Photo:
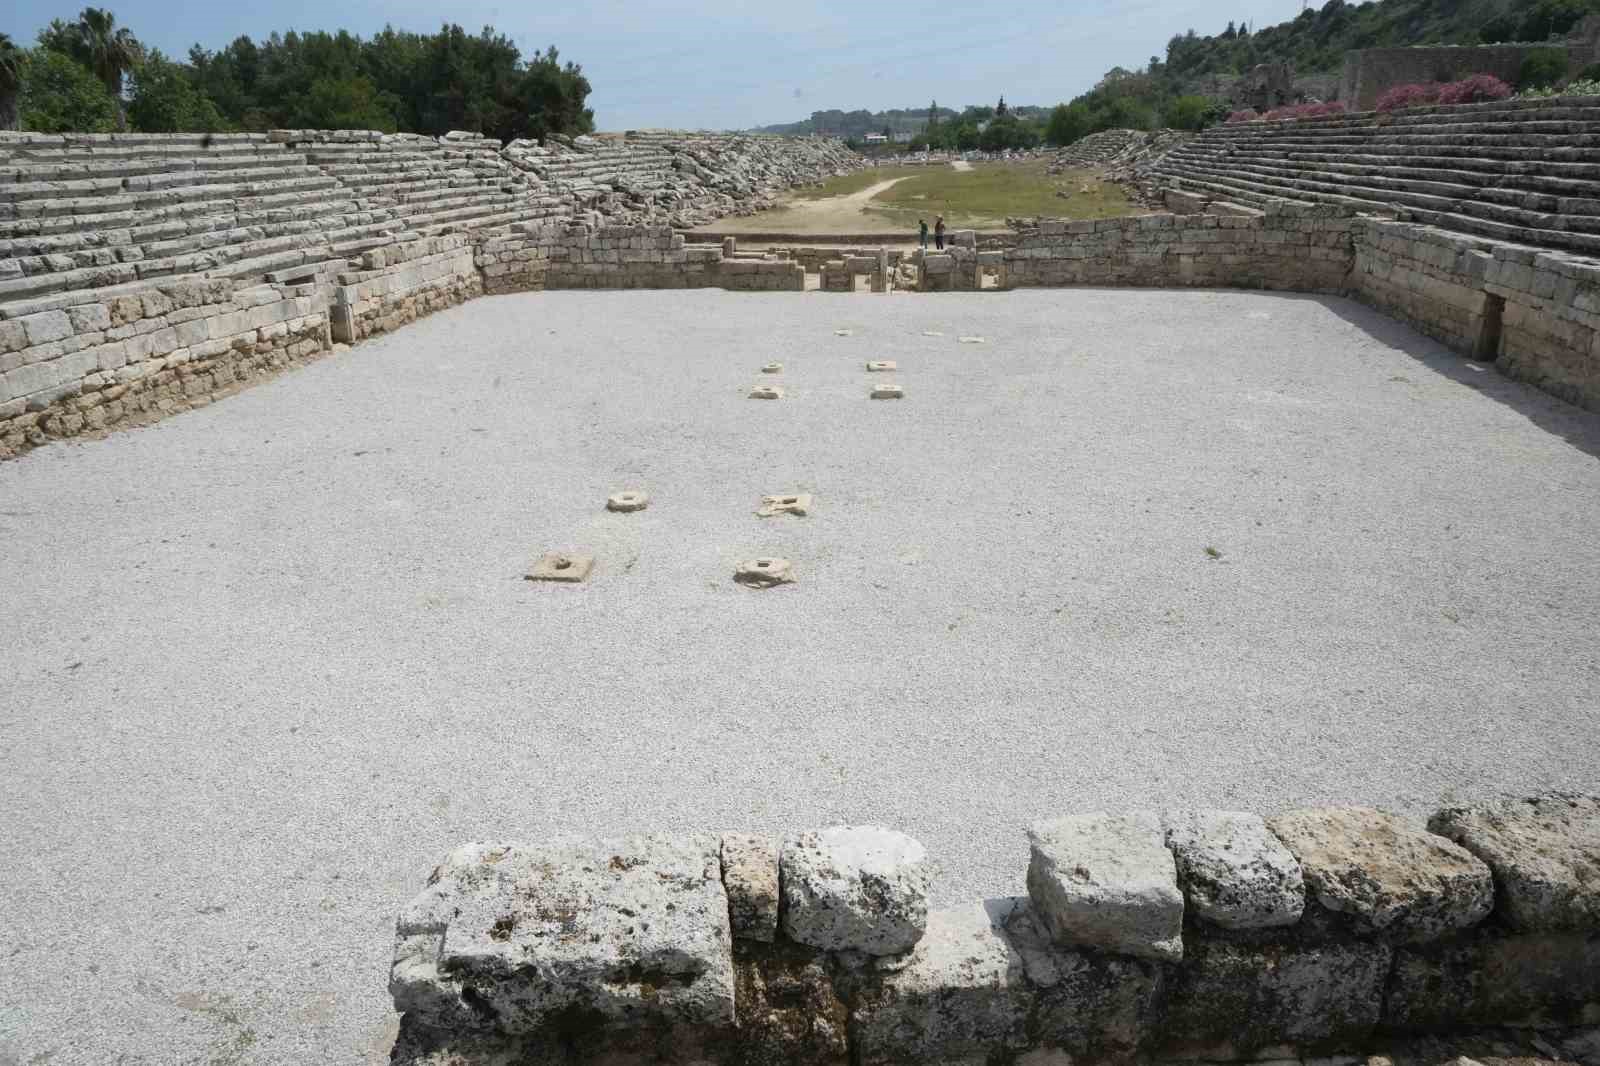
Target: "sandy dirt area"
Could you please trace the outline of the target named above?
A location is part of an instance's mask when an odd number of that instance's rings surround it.
[[[725,218],[700,229],[707,232],[728,233],[748,232],[814,234],[822,235],[835,234],[880,233],[895,228],[895,223],[884,216],[867,212],[866,205],[872,198],[911,176],[906,176],[880,182],[854,193],[817,200],[794,200],[783,207],[740,218]]]

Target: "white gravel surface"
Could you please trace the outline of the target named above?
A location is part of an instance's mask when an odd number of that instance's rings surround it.
[[[843,822],[879,822],[913,834],[936,860],[935,906],[1022,890],[1028,822],[1070,812],[1163,805],[1227,806],[1268,813],[1301,803],[1374,803],[1421,816],[1437,804],[1550,788],[1600,790],[1600,419],[1468,363],[1348,301],[1237,293],[1078,290],[917,297],[669,292],[531,294],[479,300],[155,427],[40,450],[0,467],[0,643],[5,681],[0,716],[0,1063],[382,1063],[392,1031],[385,986],[394,914],[451,845],[469,839],[712,827],[778,832]],[[585,586],[529,584],[520,575],[545,550],[594,552],[597,570]],[[762,554],[793,559],[798,584],[755,592],[730,580],[736,562]],[[870,403],[865,359],[896,359],[905,400]],[[762,493],[813,492],[811,517],[755,518]],[[647,490],[648,511],[608,514],[608,493]],[[745,399],[759,380],[782,382],[783,401]]]

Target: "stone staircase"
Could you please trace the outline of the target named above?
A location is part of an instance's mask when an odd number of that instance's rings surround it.
[[[1397,214],[1442,228],[1531,245],[1600,255],[1600,98],[1564,98],[1411,109],[1387,114],[1368,113],[1295,121],[1219,126],[1177,146],[1146,174],[1153,183],[1256,207],[1272,198],[1349,205],[1367,211]]]
[[[307,157],[257,134],[201,135],[70,135],[0,134],[0,303],[82,288],[99,288],[187,274],[246,278],[328,256],[329,234],[364,231],[377,223],[337,181],[309,164]]]

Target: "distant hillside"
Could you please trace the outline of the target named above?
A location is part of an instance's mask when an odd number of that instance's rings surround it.
[[[1221,34],[1199,37],[1193,29],[1169,39],[1165,61],[1151,64],[1170,76],[1184,78],[1214,74],[1243,74],[1259,63],[1289,61],[1299,74],[1339,70],[1345,51],[1362,48],[1430,44],[1470,44],[1541,40],[1564,34],[1588,13],[1600,12],[1600,0],[1386,0],[1358,5],[1330,0],[1319,9],[1307,9],[1293,20],[1258,29],[1241,27],[1230,22]]]
[[[826,134],[847,138],[859,138],[871,133],[888,133],[892,135],[914,135],[924,131],[935,108],[931,105],[919,108],[893,109],[876,112],[861,110],[846,112],[838,109],[813,112],[810,118],[796,122],[759,127],[759,132],[789,135]],[[972,105],[960,110],[937,106],[937,116],[940,123],[965,117],[981,122],[993,115],[994,105]],[[1048,115],[1049,108],[1032,106],[1007,106],[1021,120],[1042,119]]]

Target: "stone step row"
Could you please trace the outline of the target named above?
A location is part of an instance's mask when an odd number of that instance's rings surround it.
[[[1600,163],[1577,163],[1545,160],[1506,160],[1447,154],[1421,155],[1398,152],[1359,153],[1310,151],[1273,146],[1253,149],[1249,152],[1237,151],[1227,158],[1271,159],[1307,165],[1336,164],[1374,169],[1394,169],[1424,171],[1446,171],[1460,175],[1463,182],[1491,183],[1509,177],[1553,190],[1575,188],[1567,183],[1600,183]],[[1184,148],[1170,153],[1173,158],[1220,158],[1226,155],[1210,148]]]
[[[121,208],[139,209],[147,206],[226,199],[240,202],[270,200],[292,195],[324,195],[342,185],[336,178],[313,172],[284,178],[237,183],[226,181],[165,186],[146,189],[121,188],[96,195],[49,199],[54,190],[35,186],[16,186],[29,191],[21,198],[9,201],[0,192],[0,218],[22,218],[74,214],[94,214]]]
[[[0,163],[0,190],[8,185],[41,182],[62,182],[91,181],[172,173],[222,171],[267,168],[296,168],[308,165],[304,155],[299,153],[275,152],[254,154],[240,153],[217,157],[154,156],[132,161],[111,161],[90,160],[80,163],[62,163],[19,166],[12,161]]]
[[[146,205],[90,214],[51,215],[0,221],[0,238],[8,238],[134,227],[172,219],[213,216],[230,218],[251,215],[283,221],[340,213],[354,209],[355,203],[342,194],[338,195],[275,197],[257,198],[249,201],[215,200],[176,203],[162,206]]]
[[[1195,158],[1187,155],[1169,160],[1169,165],[1221,172],[1241,172],[1293,180],[1312,180],[1347,181],[1362,188],[1391,190],[1395,194],[1413,193],[1485,202],[1540,213],[1585,216],[1600,215],[1600,182],[1563,182],[1553,187],[1570,195],[1560,196],[1528,189],[1518,179],[1506,178],[1493,186],[1451,180],[1452,171],[1412,170],[1413,176],[1397,176],[1383,170],[1343,164],[1321,164],[1312,168],[1298,167],[1270,159],[1260,160],[1242,156]]]
[[[1227,168],[1199,166],[1179,162],[1171,164],[1171,172],[1193,176],[1242,175],[1265,184],[1286,189],[1352,197],[1370,201],[1485,219],[1533,230],[1573,233],[1600,233],[1600,219],[1595,212],[1567,213],[1473,199],[1471,194],[1481,191],[1469,187],[1417,182],[1392,183],[1380,178],[1345,179],[1330,174],[1327,181],[1317,180],[1321,175],[1232,163]]]

